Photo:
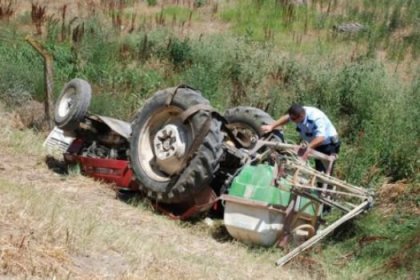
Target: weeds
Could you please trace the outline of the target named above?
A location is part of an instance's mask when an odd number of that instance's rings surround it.
[[[337,273],[337,277],[341,279],[366,278],[379,278],[383,279],[408,278],[416,279],[418,275],[416,268],[418,265],[418,257],[420,253],[420,247],[418,244],[418,235],[414,232],[418,232],[420,226],[415,215],[410,215],[402,214],[404,210],[396,211],[389,217],[384,217],[379,210],[374,210],[374,212],[361,218],[356,221],[353,227],[357,229],[352,237],[348,238],[340,243],[336,243],[333,237],[329,239],[330,245],[323,252],[324,258],[323,265],[325,270]],[[343,255],[343,260],[335,258],[339,255]]]
[[[318,61],[299,61],[291,57],[281,57],[272,52],[269,44],[255,44],[246,40],[227,40],[223,38],[194,39],[190,38],[179,39],[172,34],[159,31],[130,35],[123,40],[109,39],[112,37],[92,20],[73,31],[73,45],[52,43],[50,49],[54,56],[58,88],[71,77],[83,77],[90,81],[103,97],[94,102],[93,107],[98,113],[130,118],[142,103],[142,99],[162,87],[185,82],[199,89],[221,110],[228,106],[247,104],[264,108],[270,105],[269,112],[275,116],[281,115],[292,101],[318,106],[329,114],[338,125],[341,137],[347,146],[339,162],[338,171],[344,177],[355,182],[367,184],[377,181],[383,175],[395,180],[413,176],[416,172],[415,146],[418,130],[411,116],[416,110],[417,102],[414,97],[418,92],[418,85],[403,86],[388,74],[383,66],[363,56],[340,67]],[[13,83],[33,85],[33,74],[12,70],[17,76],[0,84],[8,92],[17,86]],[[24,58],[32,52],[19,52],[15,54],[21,56],[11,67],[24,67]],[[42,85],[40,75],[35,93],[42,94]],[[172,70],[164,66],[156,69],[154,63],[161,65],[170,63]],[[2,53],[6,54],[11,47],[6,44]],[[24,91],[33,91],[34,86],[24,87]],[[83,36],[88,30],[89,36]]]
[[[186,66],[186,65],[191,63],[191,47],[189,43],[188,39],[181,41],[179,39],[175,38],[171,38],[168,45],[168,53],[169,59],[172,63],[174,67],[178,69]]]
[[[157,5],[157,0],[147,0],[147,4],[150,6],[154,6]]]
[[[16,0],[0,0],[0,21],[2,20],[9,21],[10,17],[12,17],[14,14],[16,10]]]
[[[392,47],[389,42],[397,43],[402,52],[406,52],[412,49],[418,49],[418,44],[411,41],[401,44],[404,38],[399,38],[395,41],[396,34],[400,30],[407,30],[409,34],[406,38],[416,37],[418,27],[418,12],[420,5],[418,1],[352,1],[348,2],[335,0],[327,1],[315,1],[311,4],[297,5],[295,1],[284,0],[278,1],[261,1],[245,0],[220,12],[221,18],[233,24],[236,32],[250,37],[257,40],[272,40],[286,48],[291,49],[290,44],[277,34],[281,32],[293,33],[297,39],[291,42],[292,46],[297,47],[302,44],[302,38],[308,37],[310,33],[316,32],[322,41],[327,44],[336,46],[342,40],[349,42],[356,40],[360,40],[369,46],[371,53]],[[325,32],[330,33],[333,29],[341,24],[348,24],[351,23],[363,26],[364,32],[351,32],[338,36],[325,36]],[[396,60],[401,59],[397,55]]]
[[[37,34],[40,35],[42,34],[42,26],[47,19],[46,8],[46,6],[41,4],[41,3],[36,2],[32,2],[31,7],[31,14],[32,22],[34,25],[36,29]]]

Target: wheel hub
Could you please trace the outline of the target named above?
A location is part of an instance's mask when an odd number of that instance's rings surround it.
[[[58,112],[60,116],[61,117],[65,117],[70,111],[72,107],[74,102],[73,97],[74,99],[73,92],[69,92],[64,95],[60,104],[59,103],[59,108]]]
[[[153,142],[154,151],[156,159],[158,165],[161,170],[168,174],[174,174],[180,167],[180,161],[185,154],[186,146],[184,139],[180,133],[177,126],[173,124],[168,124],[156,133]]]
[[[258,141],[258,137],[249,129],[243,128],[236,128],[234,131],[235,136],[236,136],[245,147],[252,147]]]

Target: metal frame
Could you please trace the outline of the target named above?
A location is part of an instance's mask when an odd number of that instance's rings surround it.
[[[323,205],[328,205],[338,209],[344,213],[343,216],[338,219],[330,225],[319,231],[306,241],[275,262],[277,266],[283,266],[296,256],[314,245],[325,237],[339,226],[370,208],[373,202],[373,193],[366,189],[345,182],[329,175],[336,157],[335,155],[328,156],[312,149],[309,150],[309,158],[319,159],[327,163],[327,174],[318,171],[308,166],[297,158],[298,145],[287,144],[275,141],[259,140],[252,152],[255,154],[263,147],[269,148],[258,159],[263,160],[269,153],[274,152],[289,155],[282,158],[277,157],[276,163],[281,171],[277,176],[276,180],[281,178],[287,180],[292,187],[291,191],[295,200],[291,202],[285,213],[287,222],[284,229],[279,236],[279,245],[285,245],[296,220],[299,213],[294,210],[300,196],[306,197],[311,200],[319,203],[317,217],[309,224],[317,228],[319,224],[319,219],[322,215]],[[317,187],[321,184],[322,188]]]

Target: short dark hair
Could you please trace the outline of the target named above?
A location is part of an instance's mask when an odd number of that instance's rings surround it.
[[[306,112],[301,104],[293,103],[287,111],[288,114],[294,116],[298,116]]]

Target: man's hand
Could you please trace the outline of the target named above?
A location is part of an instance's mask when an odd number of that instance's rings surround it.
[[[284,125],[289,122],[289,115],[287,114],[285,115],[284,115],[277,120],[270,124],[264,125],[261,126],[261,130],[264,134],[272,132],[276,127],[280,128]]]
[[[272,125],[268,124],[269,125],[262,125],[261,127],[261,131],[264,133],[268,133],[272,131],[274,127]]]
[[[302,160],[305,161],[308,159],[309,153],[309,149],[307,144],[305,143],[301,145],[300,146],[297,153],[298,157]]]

